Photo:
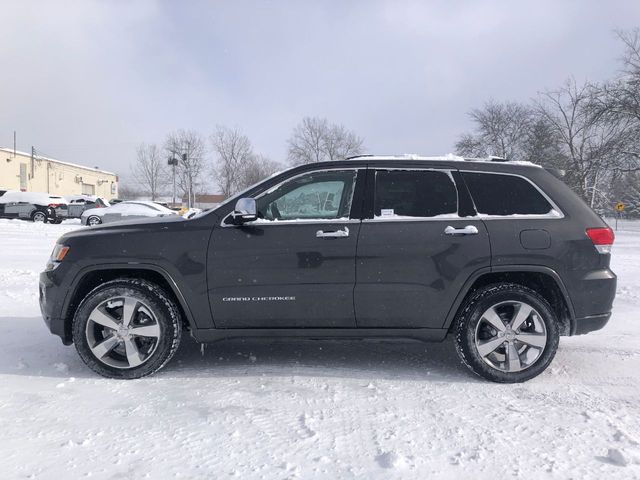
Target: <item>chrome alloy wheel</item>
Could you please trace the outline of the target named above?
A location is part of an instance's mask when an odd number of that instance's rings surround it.
[[[158,345],[161,334],[160,326],[151,308],[143,302],[133,297],[124,296],[109,299],[103,302],[93,309],[87,322],[85,333],[89,348],[95,357],[101,362],[112,367],[124,369],[134,368],[141,365],[151,358]]]
[[[485,363],[497,370],[504,372],[518,372],[526,369],[531,366],[541,357],[547,342],[547,330],[545,324],[540,315],[531,305],[518,301],[505,301],[492,306],[484,312],[477,324],[475,332],[475,345],[478,353]]]
[[[98,225],[101,223],[101,219],[99,217],[95,216],[90,216],[87,221],[87,225],[92,226]]]

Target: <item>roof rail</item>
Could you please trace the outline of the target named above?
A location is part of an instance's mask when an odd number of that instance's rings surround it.
[[[350,160],[359,158],[364,157],[372,157],[376,155],[374,154],[358,154],[360,155],[355,155],[347,157],[343,160]]]

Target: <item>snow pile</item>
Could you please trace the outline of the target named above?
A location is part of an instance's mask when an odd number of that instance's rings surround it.
[[[585,336],[562,339],[557,357],[547,372],[526,384],[498,385],[481,381],[461,367],[450,344],[285,341],[265,342],[250,340],[213,344],[202,350],[187,338],[172,362],[155,377],[127,382],[99,378],[83,365],[73,350],[48,333],[38,313],[36,282],[58,236],[77,225],[48,225],[17,221],[0,221],[0,460],[1,478],[243,478],[491,479],[500,478],[640,478],[640,344],[637,333],[640,308],[640,223],[621,224],[614,247],[614,269],[621,279],[613,319],[604,330]]]

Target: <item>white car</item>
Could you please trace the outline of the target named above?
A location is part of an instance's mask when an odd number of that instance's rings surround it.
[[[63,209],[66,211],[68,203],[63,197],[46,193],[9,190],[10,191],[0,191],[0,218],[12,218],[29,219],[35,222],[42,222],[61,223],[63,219],[67,215],[61,216],[57,215],[57,209]]]
[[[175,215],[176,212],[154,202],[148,201],[124,201],[106,208],[95,208],[86,210],[82,213],[81,220],[81,224],[91,226],[125,220]]]

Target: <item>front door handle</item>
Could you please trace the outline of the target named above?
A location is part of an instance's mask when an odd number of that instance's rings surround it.
[[[468,225],[463,228],[455,228],[451,226],[447,226],[444,231],[445,234],[450,235],[475,235],[479,233],[478,228],[472,225]]]
[[[316,233],[316,237],[319,238],[345,238],[349,236],[349,231],[348,227],[345,227],[344,230],[328,231],[318,230]]]

